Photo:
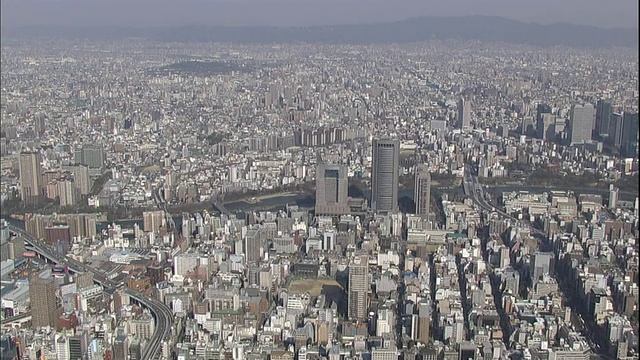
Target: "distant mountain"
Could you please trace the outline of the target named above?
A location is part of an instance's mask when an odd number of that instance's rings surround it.
[[[129,37],[140,37],[161,41],[198,42],[269,43],[319,43],[342,44],[370,44],[419,42],[431,39],[450,39],[473,40],[542,46],[562,45],[580,47],[603,47],[616,46],[638,48],[638,29],[617,28],[607,29],[589,26],[562,24],[542,25],[517,21],[499,17],[475,16],[465,17],[425,17],[387,23],[352,25],[301,27],[252,27],[200,26],[137,28],[96,27],[92,28],[56,27],[14,27],[2,28],[2,38],[7,39],[26,37],[64,37],[97,39]]]

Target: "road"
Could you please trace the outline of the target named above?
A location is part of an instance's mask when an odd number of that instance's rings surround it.
[[[155,332],[144,349],[142,356],[142,360],[158,359],[163,341],[169,338],[170,333],[173,320],[173,313],[166,305],[157,299],[151,297],[129,288],[125,288],[125,292],[130,297],[149,309],[154,317],[156,324]],[[77,272],[90,272],[94,274],[94,281],[99,284],[107,288],[116,288],[121,285],[110,279],[103,273],[82,263],[68,257],[62,257],[53,251],[51,247],[41,242],[37,239],[23,230],[10,225],[9,230],[14,233],[22,236],[25,242],[29,244],[30,249],[39,254],[56,263],[66,263],[70,271]]]
[[[497,209],[491,205],[485,200],[482,186],[478,181],[477,177],[471,174],[468,168],[467,168],[464,175],[463,186],[466,194],[469,195],[473,202],[477,204],[481,208],[490,212],[495,212],[501,217],[510,219],[517,222],[517,219],[501,210]],[[601,354],[603,351],[599,343],[592,332],[584,326],[584,322],[581,317],[578,326],[582,329],[581,333],[586,337],[592,349]],[[546,238],[547,234],[529,225],[532,234],[536,234]]]
[[[222,214],[229,215],[232,213],[227,209],[224,206],[224,205],[216,200],[213,200],[212,202],[212,206]]]
[[[496,208],[487,202],[484,195],[484,191],[482,186],[479,182],[477,176],[474,175],[466,168],[464,173],[463,186],[466,195],[470,196],[470,197],[474,203],[484,210],[497,213],[501,217],[509,219],[515,222],[520,222],[520,220],[501,210]],[[540,230],[530,226],[531,230],[531,234],[547,237],[547,234]]]
[[[0,323],[3,325],[20,322],[27,320],[31,318],[31,312],[29,311],[15,316],[3,319]]]

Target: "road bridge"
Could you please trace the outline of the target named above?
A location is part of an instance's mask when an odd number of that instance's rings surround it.
[[[227,209],[225,208],[223,204],[222,204],[216,200],[215,199],[212,203],[213,207],[222,214],[229,215],[231,215],[231,212]]]

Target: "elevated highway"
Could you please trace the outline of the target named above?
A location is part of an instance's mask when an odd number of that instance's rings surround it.
[[[485,211],[497,213],[500,217],[509,219],[517,223],[520,220],[501,210],[494,207],[485,200],[484,191],[476,176],[472,175],[468,168],[466,166],[463,181],[463,186],[465,194],[469,196],[475,204]],[[541,236],[546,238],[548,235],[542,231],[531,226],[530,227],[531,234]]]
[[[142,356],[143,360],[160,358],[160,351],[164,340],[169,340],[173,319],[173,313],[166,305],[159,300],[141,293],[130,288],[125,288],[124,292],[132,299],[150,310],[156,322],[156,328],[154,333],[144,350]],[[14,226],[9,226],[10,231],[22,237],[30,250],[35,252],[46,259],[57,264],[65,263],[70,271],[75,273],[80,272],[91,272],[94,276],[94,281],[98,284],[106,288],[116,288],[121,285],[118,284],[101,272],[94,268],[90,267],[85,264],[68,257],[63,257],[58,254],[48,245],[43,243],[25,231]]]
[[[15,325],[21,325],[32,320],[31,312],[26,312],[21,314],[12,317],[6,318],[0,321],[2,328],[9,327],[11,327]]]

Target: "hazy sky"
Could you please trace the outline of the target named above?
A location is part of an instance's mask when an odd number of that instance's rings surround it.
[[[125,26],[224,25],[271,25],[286,26],[351,24],[401,20],[421,16],[450,16],[483,15],[500,16],[523,21],[548,24],[560,22],[609,28],[614,27],[638,28],[638,0],[412,0],[0,0],[2,26],[22,25]]]

